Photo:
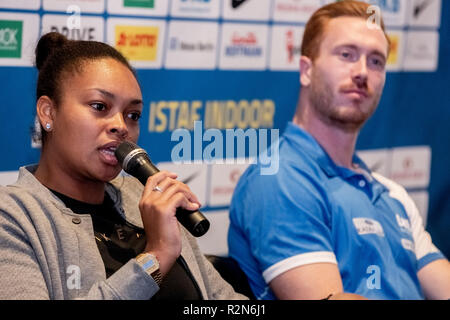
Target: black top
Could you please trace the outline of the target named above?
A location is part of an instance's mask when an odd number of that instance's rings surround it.
[[[60,193],[50,189],[63,203],[75,213],[80,214],[90,214],[93,222],[93,226],[96,242],[104,264],[107,278],[113,274],[131,259],[143,252],[146,243],[145,230],[129,223],[118,213],[110,196],[105,192],[104,200],[102,204],[89,204],[66,196]],[[201,300],[202,296],[198,286],[181,254],[160,285],[160,289],[152,298],[152,300]]]

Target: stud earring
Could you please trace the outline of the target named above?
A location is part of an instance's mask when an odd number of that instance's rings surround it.
[[[48,130],[52,129],[51,128],[51,124],[50,123],[46,123],[45,129],[46,128]]]

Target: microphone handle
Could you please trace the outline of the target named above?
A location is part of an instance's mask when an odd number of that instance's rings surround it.
[[[137,178],[145,187],[148,178],[153,175],[161,171],[156,167],[153,164],[148,158],[142,155],[138,155],[140,156],[137,156],[133,165],[128,167],[126,171],[126,172]]]
[[[176,217],[179,222],[195,237],[199,237],[205,234],[208,230],[210,226],[210,223],[200,211],[190,211],[183,208],[176,208]],[[146,184],[148,177],[152,176],[160,171],[147,157],[143,156],[137,156],[135,165],[125,171],[135,177],[144,185]]]

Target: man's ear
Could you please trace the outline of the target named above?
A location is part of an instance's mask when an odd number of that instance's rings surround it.
[[[53,127],[55,118],[56,108],[55,104],[52,99],[47,96],[41,96],[38,100],[36,104],[36,108],[37,116],[41,125],[43,128],[48,130],[49,132]]]
[[[309,86],[311,82],[311,78],[313,63],[312,61],[309,57],[305,56],[301,56],[300,61],[300,83],[302,87],[307,87]]]

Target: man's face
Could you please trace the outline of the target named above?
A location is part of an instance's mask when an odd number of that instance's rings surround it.
[[[359,130],[364,123],[374,112],[380,100],[385,81],[386,72],[385,68],[388,52],[388,44],[382,29],[369,29],[364,19],[353,17],[339,17],[328,22],[320,48],[319,56],[314,60],[311,72],[310,101],[312,106],[320,118],[328,124],[350,131]]]

